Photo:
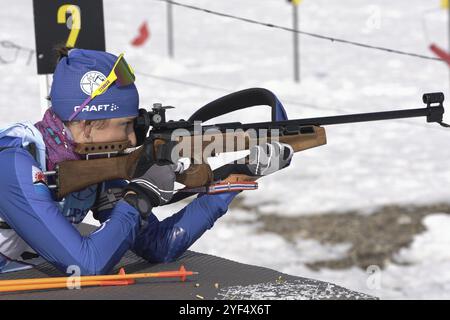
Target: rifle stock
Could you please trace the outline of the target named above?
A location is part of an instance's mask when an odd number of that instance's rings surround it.
[[[129,180],[133,178],[137,163],[143,152],[143,148],[139,148],[134,151],[126,155],[122,155],[111,158],[105,158],[86,160],[65,161],[60,163],[57,168],[58,175],[57,180],[57,195],[60,200],[69,193],[81,190],[89,186],[105,181],[117,179],[125,179]],[[316,126],[310,126],[314,129],[305,133],[300,133],[275,137],[279,142],[290,144],[296,153],[301,151],[326,144],[326,134],[324,128]],[[213,175],[210,166],[205,162],[196,164],[195,162],[182,174],[177,175],[176,181],[186,186],[186,188],[193,188],[209,185],[213,179]],[[204,139],[198,151],[192,143],[189,157],[190,155],[191,161],[199,158],[198,152],[203,154],[205,150],[214,140]],[[235,144],[234,151],[244,150],[249,148],[250,140],[247,138],[243,144]],[[232,175],[226,180],[231,182],[244,181],[242,175],[234,176]],[[155,151],[160,146],[166,142],[161,139],[155,139],[154,144]],[[273,140],[269,137],[256,143],[269,142]],[[186,148],[181,151],[180,156],[187,156]],[[237,139],[244,137],[238,134],[233,137]],[[225,136],[223,140],[231,138]],[[181,138],[178,143],[183,143]]]
[[[119,156],[111,158],[104,158],[88,160],[81,160],[65,161],[58,164],[57,169],[58,176],[57,177],[57,195],[58,199],[61,199],[68,194],[72,192],[79,191],[89,186],[105,181],[117,179],[131,179],[136,168],[137,162],[142,153],[142,147],[125,156]]]

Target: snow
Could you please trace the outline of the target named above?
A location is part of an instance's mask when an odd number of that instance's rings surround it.
[[[428,261],[437,263],[450,260],[450,240],[450,233],[447,231],[450,230],[450,218],[444,214],[437,214],[425,217],[423,223],[427,227],[428,232],[417,236],[413,244],[408,249],[402,249],[397,258],[400,262],[409,263],[419,263],[423,261]]]
[[[136,0],[127,2],[110,0],[104,2],[107,50],[114,53],[125,52],[127,61],[135,68],[142,106],[150,107],[155,101],[177,107],[167,113],[170,119],[187,118],[199,107],[227,93],[250,87],[265,87],[276,93],[284,104],[290,118],[308,117],[422,107],[421,95],[426,92],[441,91],[447,94],[449,86],[448,67],[440,62],[397,55],[301,36],[301,84],[292,81],[291,33],[236,21],[178,7],[174,7],[175,31],[175,60],[167,58],[165,4],[158,1]],[[261,214],[272,213],[289,216],[310,215],[332,211],[337,213],[353,209],[370,213],[374,208],[389,204],[427,204],[450,201],[449,131],[434,124],[426,124],[423,118],[327,127],[328,144],[296,155],[288,169],[261,180],[259,190],[243,194],[244,205],[256,207]],[[449,216],[438,214],[425,218],[426,232],[417,236],[409,249],[402,250],[397,257],[402,264],[391,264],[379,273],[372,274],[360,269],[310,271],[304,263],[324,259],[339,258],[349,249],[348,245],[326,246],[311,240],[288,243],[278,235],[258,232],[254,212],[231,210],[193,246],[193,250],[215,254],[238,261],[270,267],[286,273],[329,281],[345,287],[385,298],[450,298],[450,281],[448,243]],[[431,41],[446,49],[446,12],[438,8],[439,1],[409,0],[393,1],[346,0],[342,1],[304,0],[300,7],[301,28],[307,31],[432,56],[428,48]],[[0,64],[2,73],[0,125],[25,119],[35,121],[40,118],[39,87],[34,56],[29,65],[27,51],[19,51],[15,63]],[[225,1],[184,0],[180,2],[291,28],[291,7],[281,0],[229,0]],[[8,40],[28,48],[34,48],[32,0],[20,0],[0,12],[0,40]],[[254,110],[225,117],[217,120],[262,121],[270,117],[266,108]],[[144,19],[148,21],[152,39],[142,48],[133,48],[130,43]],[[161,219],[182,208],[181,204],[157,209],[157,214]],[[14,60],[15,51],[0,44],[0,56],[6,60]],[[197,84],[197,86],[171,81],[167,78]],[[379,285],[369,285],[374,278]],[[162,80],[148,75],[166,78]]]

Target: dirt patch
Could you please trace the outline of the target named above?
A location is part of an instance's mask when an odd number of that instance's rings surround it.
[[[425,216],[435,213],[443,213],[450,214],[450,204],[437,204],[424,206],[404,206],[394,205],[381,207],[368,216],[356,211],[334,213],[332,212],[323,214],[294,217],[285,217],[274,214],[259,214],[257,220],[260,224],[260,232],[271,232],[279,235],[291,242],[296,242],[299,238],[316,240],[323,244],[332,244],[351,243],[352,247],[345,258],[337,260],[329,260],[319,261],[306,265],[315,271],[321,268],[342,269],[357,266],[365,270],[369,265],[376,265],[382,268],[390,261],[398,263],[393,256],[401,249],[409,246],[416,235],[426,230],[422,222]],[[234,205],[247,210],[258,210],[254,208],[246,208],[240,201]]]

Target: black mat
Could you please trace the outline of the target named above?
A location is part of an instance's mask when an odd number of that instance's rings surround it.
[[[187,270],[197,271],[199,274],[188,278],[185,282],[172,279],[138,279],[134,285],[111,287],[86,287],[77,290],[59,289],[8,294],[0,293],[0,299],[139,299],[180,300],[225,299],[229,300],[242,299],[373,299],[373,297],[346,289],[332,284],[320,281],[288,275],[266,268],[243,264],[218,257],[199,253],[188,250],[184,255],[174,262],[166,264],[150,264],[130,251],[125,255],[112,273],[117,273],[120,267],[124,267],[127,273],[152,272],[171,270],[177,270],[183,264]],[[33,269],[5,274],[0,274],[0,280],[54,276],[65,276],[48,263],[44,263]]]

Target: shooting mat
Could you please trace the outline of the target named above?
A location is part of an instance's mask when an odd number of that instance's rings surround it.
[[[187,270],[198,271],[198,275],[190,276],[184,283],[177,279],[138,279],[135,284],[126,286],[90,287],[83,287],[77,290],[60,289],[15,293],[0,293],[0,299],[117,299],[124,300],[128,299],[145,300],[149,299],[170,300],[184,300],[221,299],[234,300],[241,299],[245,300],[266,299],[300,299],[304,300],[319,299],[375,299],[373,297],[346,289],[330,283],[285,274],[266,268],[240,263],[215,256],[189,251],[184,254],[175,262],[164,264],[150,264],[130,251],[129,250],[111,274],[117,274],[119,269],[123,267],[127,273],[156,272],[160,271],[177,270],[183,264]],[[0,274],[0,280],[57,276],[67,276],[56,269],[50,264],[46,262],[38,265],[32,269],[8,273]],[[81,227],[82,233],[89,233],[93,226],[85,225]]]

